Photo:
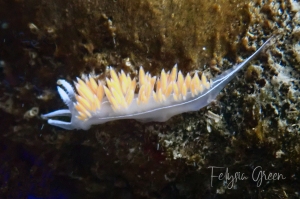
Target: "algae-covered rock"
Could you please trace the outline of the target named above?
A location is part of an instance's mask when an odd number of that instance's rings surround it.
[[[72,1],[24,1],[0,1],[0,79],[0,107],[1,141],[0,195],[4,198],[53,198],[61,196],[67,198],[210,198],[214,197],[229,198],[251,198],[298,197],[300,152],[299,129],[299,80],[300,64],[299,43],[300,39],[299,22],[299,2],[290,0],[276,1],[225,1],[221,0],[211,1],[162,1],[152,0],[142,1],[108,0]],[[133,78],[140,65],[155,75],[164,68],[168,70],[176,64],[185,73],[197,70],[204,71],[211,79],[251,55],[270,36],[275,36],[267,48],[228,84],[215,101],[207,107],[195,112],[178,115],[163,123],[140,123],[133,120],[112,122],[94,127],[87,131],[67,131],[50,126],[38,115],[64,107],[55,89],[57,79],[63,78],[71,81],[81,74],[95,72],[101,78],[107,77],[108,66],[128,72]],[[212,174],[226,173],[236,175],[236,180],[212,178]],[[260,181],[256,177],[264,171],[268,176]]]

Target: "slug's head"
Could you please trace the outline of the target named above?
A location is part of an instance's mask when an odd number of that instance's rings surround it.
[[[78,98],[72,86],[66,81],[61,79],[57,82],[58,84],[57,89],[59,94],[61,98],[68,107],[68,109],[63,109],[59,110],[46,114],[42,115],[42,119],[47,119],[49,124],[55,126],[65,129],[69,130],[76,129],[82,129],[86,130],[90,128],[91,125],[83,119],[81,113],[75,108],[79,105],[76,104],[76,98]],[[53,117],[68,117],[70,118],[70,122],[62,121],[63,120],[48,119]]]

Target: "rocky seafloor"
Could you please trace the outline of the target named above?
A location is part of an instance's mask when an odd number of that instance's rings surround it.
[[[251,1],[235,0],[231,1],[155,0],[137,1],[116,0],[64,1],[0,0],[0,134],[0,198],[152,198],[187,198],[300,198],[300,112],[299,78],[300,74],[300,2],[295,0],[255,0]],[[95,126],[87,131],[78,130],[68,131],[48,125],[39,115],[65,107],[56,90],[56,80],[61,78],[71,81],[82,74],[94,71],[102,78],[108,75],[108,66],[112,66],[118,71],[122,69],[134,77],[140,64],[153,75],[157,74],[164,68],[169,71],[176,62],[181,72],[204,71],[211,79],[251,55],[270,36],[274,36],[269,46],[225,87],[214,102],[199,111],[178,115],[163,123],[141,123],[134,120],[121,120]]]

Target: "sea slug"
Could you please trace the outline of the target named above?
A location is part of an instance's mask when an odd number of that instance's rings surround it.
[[[82,78],[77,78],[77,82],[74,82],[76,92],[70,83],[64,80],[58,80],[58,93],[68,108],[56,111],[43,115],[42,118],[47,119],[48,123],[55,126],[70,130],[75,129],[82,129],[87,130],[93,125],[121,119],[134,119],[145,122],[152,121],[164,122],[173,116],[185,112],[196,111],[208,105],[237,73],[241,69],[255,57],[271,39],[270,37],[259,49],[241,63],[229,69],[209,82],[203,72],[200,80],[197,71],[192,77],[189,73],[184,76],[177,68],[176,64],[170,72],[162,71],[160,77],[152,77],[149,73],[145,73],[143,68],[140,66],[138,80],[127,75],[122,71],[117,74],[115,70],[110,67],[110,77],[103,82],[90,75]],[[67,122],[59,120],[48,119],[48,118],[62,116],[71,117],[71,121]],[[137,94],[134,90],[138,90]]]

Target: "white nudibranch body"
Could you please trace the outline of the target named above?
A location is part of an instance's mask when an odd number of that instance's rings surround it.
[[[244,61],[219,75],[209,82],[204,74],[199,78],[197,71],[192,77],[189,73],[184,77],[180,70],[178,73],[176,64],[170,72],[165,72],[163,69],[159,78],[153,77],[148,73],[144,73],[144,68],[140,67],[138,81],[126,74],[122,71],[117,74],[114,69],[110,68],[110,79],[106,78],[105,83],[103,83],[92,76],[85,76],[83,79],[77,78],[77,82],[74,82],[76,92],[68,82],[64,80],[58,80],[58,92],[64,102],[68,107],[67,109],[58,110],[41,116],[48,121],[49,124],[69,130],[76,129],[82,129],[87,130],[93,125],[121,119],[133,119],[146,122],[151,121],[157,121],[162,122],[167,120],[173,116],[185,112],[196,111],[209,104],[236,74],[244,66],[265,46],[270,39],[268,39],[257,51]],[[59,120],[48,119],[55,116],[66,116],[71,117],[71,121],[67,122]],[[137,86],[138,93],[135,92]]]

